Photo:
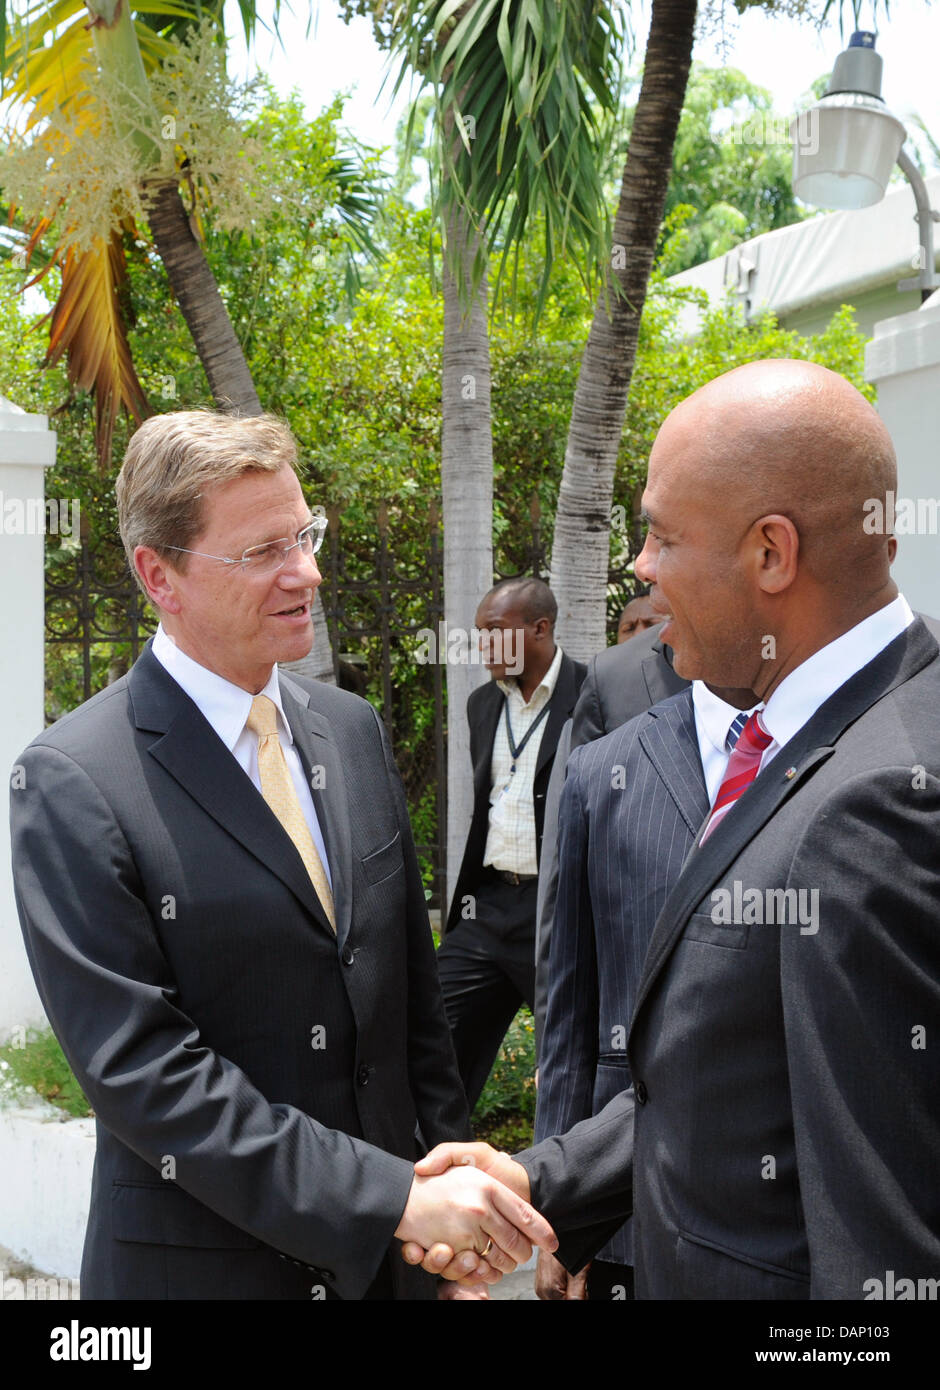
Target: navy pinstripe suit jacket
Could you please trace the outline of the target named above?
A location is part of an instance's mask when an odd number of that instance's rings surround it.
[[[708,809],[689,688],[661,702],[599,740],[576,749],[569,760],[559,814],[559,880],[550,948],[545,1028],[541,1045],[536,1141],[562,1133],[598,1112],[631,1082],[626,1053],[626,1041],[648,945],[654,925]],[[632,1244],[628,1222],[598,1254],[598,1259],[632,1264]]]

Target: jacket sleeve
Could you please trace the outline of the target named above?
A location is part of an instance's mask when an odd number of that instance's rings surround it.
[[[536,1045],[539,1051],[544,1032],[549,980],[549,953],[557,895],[558,877],[558,844],[560,800],[565,781],[572,722],[570,717],[562,727],[551,771],[546,798],[541,850],[539,860],[539,874],[536,919],[536,962],[534,1014]]]
[[[597,656],[591,658],[572,716],[571,750],[602,737],[607,731],[600,699],[597,677]]]
[[[558,887],[550,945],[545,1025],[539,1052],[540,1070],[535,1133],[536,1141],[565,1132],[575,1124],[591,1115],[597,1057],[598,982],[593,918],[587,874],[589,826],[580,777],[580,757],[577,750],[570,761],[568,778],[563,789],[559,817],[559,864]]]
[[[359,1299],[368,1287],[392,1239],[408,1197],[413,1175],[412,1165],[357,1138],[329,1128],[292,1106],[269,1102],[244,1072],[209,1046],[179,1004],[177,988],[148,909],[130,847],[109,804],[89,774],[61,749],[37,742],[22,755],[20,784],[10,795],[16,898],[29,957],[48,1018],[100,1122],[158,1172],[167,1154],[175,1157],[176,1183],[211,1210],[264,1243],[316,1269],[346,1299]],[[423,989],[430,970],[419,951],[418,977]],[[459,1107],[451,1100],[447,1122],[459,1123]]]
[[[940,777],[909,764],[860,775],[841,785],[807,827],[792,864],[786,887],[817,895],[816,930],[781,928],[781,986],[800,1189],[810,1255],[811,1299],[880,1298],[888,1277],[936,1280],[940,1272],[940,1221],[935,1190],[940,1127],[937,1021],[940,1017],[940,838]]]
[[[632,1213],[632,1193],[634,1102],[632,1089],[615,1097],[597,1115],[585,1120],[563,1135],[549,1138],[514,1156],[529,1174],[532,1203],[550,1221],[560,1239],[557,1257],[571,1272],[577,1272],[603,1247]]]

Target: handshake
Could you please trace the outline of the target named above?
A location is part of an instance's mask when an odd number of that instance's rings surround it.
[[[404,1212],[394,1235],[403,1242],[402,1255],[406,1262],[460,1284],[468,1297],[486,1297],[486,1287],[530,1258],[533,1245],[552,1253],[559,1245],[550,1224],[529,1204],[530,1189],[528,1175],[522,1165],[485,1143],[447,1143],[439,1145],[415,1165],[415,1176]]]

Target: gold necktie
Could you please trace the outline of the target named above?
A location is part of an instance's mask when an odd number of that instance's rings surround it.
[[[258,735],[258,763],[262,794],[300,854],[331,927],[336,931],[333,897],[322,861],[303,813],[277,734],[277,706],[265,695],[254,696],[246,727]]]

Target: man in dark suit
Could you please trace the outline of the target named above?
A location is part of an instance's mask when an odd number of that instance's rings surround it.
[[[877,414],[845,380],[813,364],[777,361],[741,367],[704,387],[669,416],[653,448],[644,505],[651,532],[637,566],[667,620],[662,632],[681,675],[752,686],[764,703],[739,738],[707,820],[657,922],[645,963],[627,1049],[633,1085],[596,1117],[512,1160],[477,1145],[469,1153],[558,1221],[565,1266],[577,1269],[628,1211],[635,1211],[637,1291],[648,1298],[825,1299],[876,1297],[893,1278],[934,1281],[940,1262],[934,1171],[940,1144],[937,1066],[925,1038],[940,1009],[937,909],[940,863],[940,648],[925,624],[912,613],[889,577],[893,539],[870,525],[871,505],[897,488],[893,446]],[[462,1146],[445,1146],[424,1171],[467,1156]],[[433,1268],[450,1252],[428,1254]]]
[[[545,1026],[540,1048],[540,1076],[535,1141],[561,1134],[599,1111],[631,1084],[625,1045],[647,949],[657,919],[711,803],[702,766],[716,791],[716,758],[743,726],[744,716],[756,703],[752,691],[716,691],[699,682],[572,754],[562,798],[559,831],[559,891],[551,940]],[[634,1286],[632,1225],[629,1221],[598,1253],[586,1272],[571,1277],[551,1254],[540,1251],[536,1285],[540,1298],[632,1299]]]
[[[543,835],[544,852],[540,855],[537,906],[535,1002],[533,1010],[537,1043],[540,1051],[544,1031],[549,973],[549,956],[558,878],[558,814],[568,758],[576,748],[602,737],[662,700],[687,688],[689,683],[673,671],[670,649],[661,643],[658,624],[592,657],[570,721],[562,727],[546,796]]]
[[[475,618],[492,681],[471,694],[467,707],[474,782],[474,807],[463,859],[437,959],[447,1016],[451,1026],[458,1066],[471,1110],[482,1091],[503,1038],[521,1003],[534,1003],[536,896],[546,794],[560,730],[572,711],[586,668],[565,655],[553,640],[557,606],[548,585],[534,577],[502,581],[482,599]]]
[[[24,754],[11,803],[17,900],[30,959],[49,1018],[96,1114],[98,1143],[82,1272],[82,1292],[89,1298],[433,1298],[434,1285],[386,1259],[395,1237],[453,1226],[457,1245],[512,1260],[527,1257],[529,1240],[512,1233],[529,1215],[505,1206],[505,1189],[415,1187],[412,1163],[422,1144],[467,1133],[467,1119],[439,992],[426,908],[401,786],[381,724],[372,706],[347,692],[278,674],[276,661],[300,659],[312,644],[311,602],[320,578],[313,555],[324,529],[303,500],[295,469],[297,445],[280,422],[192,412],[154,417],[132,439],[117,486],[121,533],[134,574],[161,615],[160,629],[129,674],[39,736]]]
[[[690,686],[672,670],[671,651],[661,643],[657,625],[645,626],[616,644],[591,658],[571,719],[562,727],[546,799],[542,855],[540,859],[537,904],[535,1002],[533,1010],[539,1067],[540,1090],[536,1134],[560,1133],[555,1104],[560,1099],[557,1073],[549,1085],[554,1101],[547,1109],[543,1101],[546,1010],[553,973],[550,961],[553,940],[559,870],[559,812],[569,756],[575,749],[600,738],[664,699]],[[630,1266],[632,1243],[628,1223],[608,1243],[593,1265],[572,1276],[549,1252],[540,1253],[536,1275],[536,1291],[541,1299],[581,1299],[588,1296],[588,1279],[591,1275],[593,1299],[601,1295],[601,1287],[632,1286],[632,1270],[626,1275],[615,1267]],[[593,1037],[598,1036],[597,998],[577,996],[569,999],[570,1014],[555,1013],[554,1024],[560,1038],[570,1033],[573,1024]],[[572,1088],[571,1097],[580,1120],[592,1113],[593,1085]],[[566,946],[557,956],[555,970],[561,968],[560,962],[574,959],[575,919],[571,920]],[[608,996],[611,1014],[628,1019],[632,1009],[615,1003],[616,996]],[[578,1081],[585,1083],[585,1074],[578,1072]],[[620,618],[628,616],[628,604]]]

